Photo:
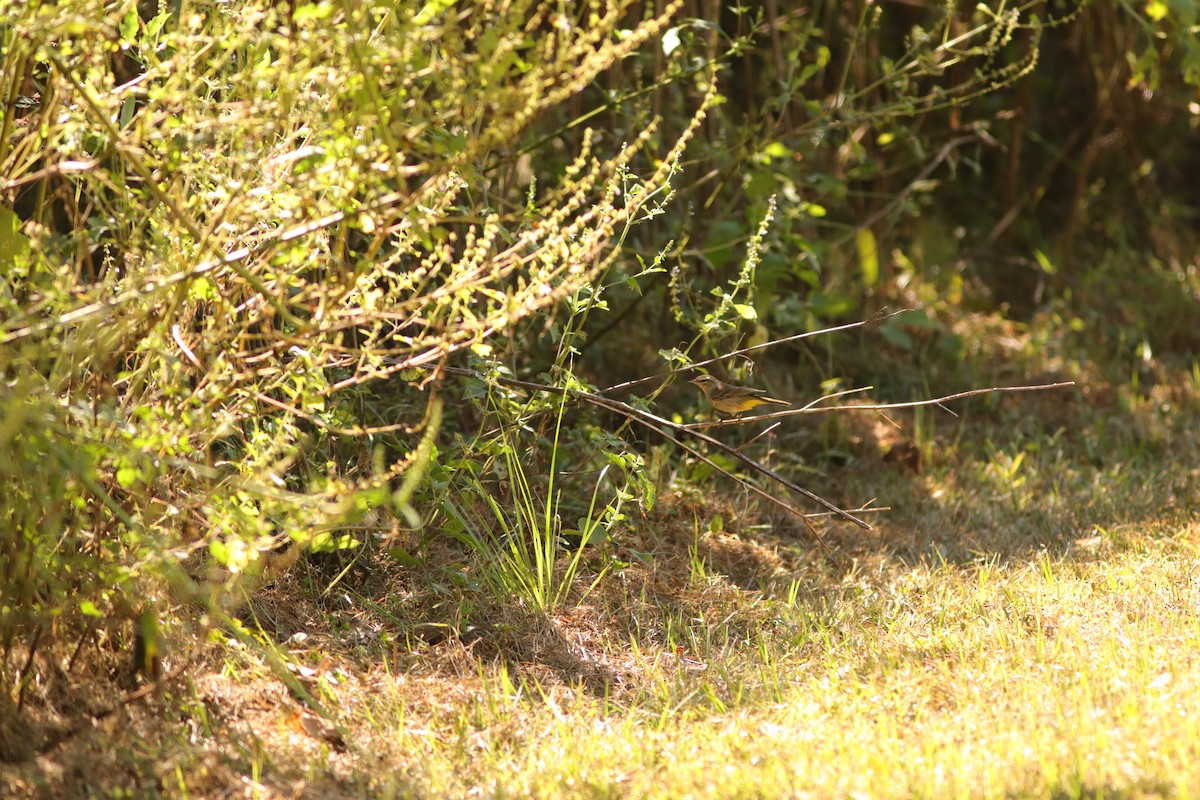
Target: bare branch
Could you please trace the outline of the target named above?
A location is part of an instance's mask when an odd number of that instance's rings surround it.
[[[888,313],[881,313],[870,319],[847,324],[793,335],[758,344],[665,372],[614,385],[606,388],[597,390],[595,394],[604,395],[655,380],[665,379],[679,373],[707,366],[714,363],[777,345],[821,335],[859,328],[877,324],[884,320],[916,309],[907,308]]]
[[[873,530],[871,525],[803,487],[799,486],[741,452],[718,440],[692,429],[688,426],[675,423],[622,402],[596,394],[580,391],[569,391],[570,396],[617,413],[659,433],[689,452],[701,458],[727,476],[737,478],[667,432],[686,433],[727,454],[753,470],[820,505],[840,518],[851,522],[866,530]],[[494,379],[500,384],[560,395],[568,393],[566,389],[497,375]],[[799,517],[806,519],[803,513],[751,484],[738,480],[745,486]],[[443,372],[484,379],[477,371],[445,366],[441,368]]]
[[[748,422],[768,420],[811,414],[841,411],[865,411],[870,410],[881,411],[931,405],[938,405],[951,401],[968,397],[993,393],[1008,393],[1040,391],[1070,387],[1076,384],[1072,381],[1048,384],[1008,387],[997,387],[971,390],[932,399],[897,403],[814,407],[813,403],[848,393],[844,392],[820,398],[802,408],[784,410],[766,414],[685,425],[681,427],[690,432],[713,428],[744,424]]]

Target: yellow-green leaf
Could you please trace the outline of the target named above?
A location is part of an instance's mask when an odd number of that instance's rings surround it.
[[[862,270],[864,284],[869,288],[873,288],[879,281],[879,263],[876,239],[868,228],[861,228],[856,235],[857,247]]]

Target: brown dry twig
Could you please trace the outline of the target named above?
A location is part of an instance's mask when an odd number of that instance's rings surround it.
[[[704,461],[718,471],[775,504],[804,520],[818,540],[825,544],[802,512],[780,499],[728,471],[673,434],[686,433],[727,454],[746,466],[794,492],[800,494],[831,512],[835,516],[853,523],[866,530],[872,530],[872,526],[845,510],[793,482],[734,448],[714,438],[616,400],[592,393],[572,390],[496,375],[495,380],[503,385],[560,395],[567,394],[574,398],[619,414],[658,433],[688,452]],[[446,366],[441,369],[447,373],[484,379],[477,371]]]
[[[1041,391],[1075,386],[1073,380],[1048,384],[1008,387],[998,387],[970,390],[928,400],[881,404],[871,404],[847,406],[816,406],[815,404],[834,397],[857,391],[866,391],[856,389],[825,396],[814,401],[801,408],[789,409],[766,414],[685,425],[680,427],[690,432],[711,428],[742,424],[751,421],[773,420],[779,418],[837,411],[881,411],[931,405],[940,405],[950,401],[984,394]]]
[[[828,334],[877,325],[887,319],[920,309],[906,308],[891,312],[882,312],[870,319],[813,331],[809,331],[757,344],[705,360],[689,364],[688,366],[618,384],[597,390],[596,394],[604,395],[655,380],[669,378],[682,371],[693,370],[749,353],[782,344]]]
[[[597,394],[495,375],[494,380],[502,385],[559,395],[567,394],[571,397],[618,414],[659,434],[690,454],[700,459],[725,476],[803,520],[813,535],[823,546],[828,547],[807,516],[793,506],[729,471],[681,439],[679,433],[691,436],[735,459],[753,471],[825,508],[834,516],[853,523],[866,530],[872,530],[872,526],[850,512],[798,485],[735,448],[700,431],[707,428],[741,424],[753,420],[768,420],[805,414],[853,410],[886,410],[938,404],[968,397],[999,392],[1022,392],[1048,390],[1073,386],[1071,381],[1028,386],[1004,387],[971,390],[928,400],[897,403],[850,406],[815,406],[819,402],[866,389],[854,389],[818,398],[804,407],[749,417],[694,424],[675,423],[617,400]],[[478,371],[442,366],[443,373],[485,379]],[[857,512],[876,511],[881,509],[861,508]]]

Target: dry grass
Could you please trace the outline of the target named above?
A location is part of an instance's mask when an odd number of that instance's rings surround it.
[[[160,694],[135,702],[47,748],[45,738],[128,692],[115,638],[88,649],[58,683],[29,693],[33,734],[2,728],[6,740],[31,743],[0,769],[3,796],[490,797],[1123,797],[1200,795],[1200,586],[1195,567],[1200,530],[1193,512],[1200,476],[1196,386],[1182,377],[1139,397],[1117,386],[1085,396],[1026,399],[968,415],[960,428],[915,442],[925,455],[921,473],[880,457],[894,435],[870,421],[847,421],[843,445],[854,456],[846,467],[825,470],[823,491],[834,497],[878,496],[892,506],[873,535],[841,528],[831,532],[832,556],[802,537],[790,523],[761,518],[743,497],[704,498],[684,486],[668,493],[653,514],[589,557],[582,576],[607,564],[610,572],[596,591],[550,618],[479,589],[470,556],[444,543],[428,550],[420,574],[368,553],[329,589],[347,563],[309,561],[257,593],[242,615],[248,626],[261,625],[301,685],[331,711],[337,726],[323,724],[274,676],[264,653],[219,633],[196,638],[197,621],[175,624],[167,672],[193,660]]]

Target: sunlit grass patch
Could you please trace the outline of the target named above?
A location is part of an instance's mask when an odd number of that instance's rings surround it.
[[[601,796],[611,792],[641,796],[846,796],[986,796],[1183,791],[1196,785],[1200,738],[1192,721],[1200,710],[1200,630],[1195,617],[1200,598],[1185,554],[1126,554],[1102,565],[1045,557],[1023,565],[924,566],[861,579],[825,609],[788,608],[779,602],[760,600],[778,623],[733,641],[683,654],[668,649],[642,650],[625,686],[601,697],[560,684],[523,678],[506,666],[486,667],[440,709],[402,715],[396,730],[408,727],[426,739],[437,730],[441,746],[421,745],[423,770],[450,792],[485,786],[489,796]],[[411,685],[401,676],[390,686],[395,708],[403,706]]]

